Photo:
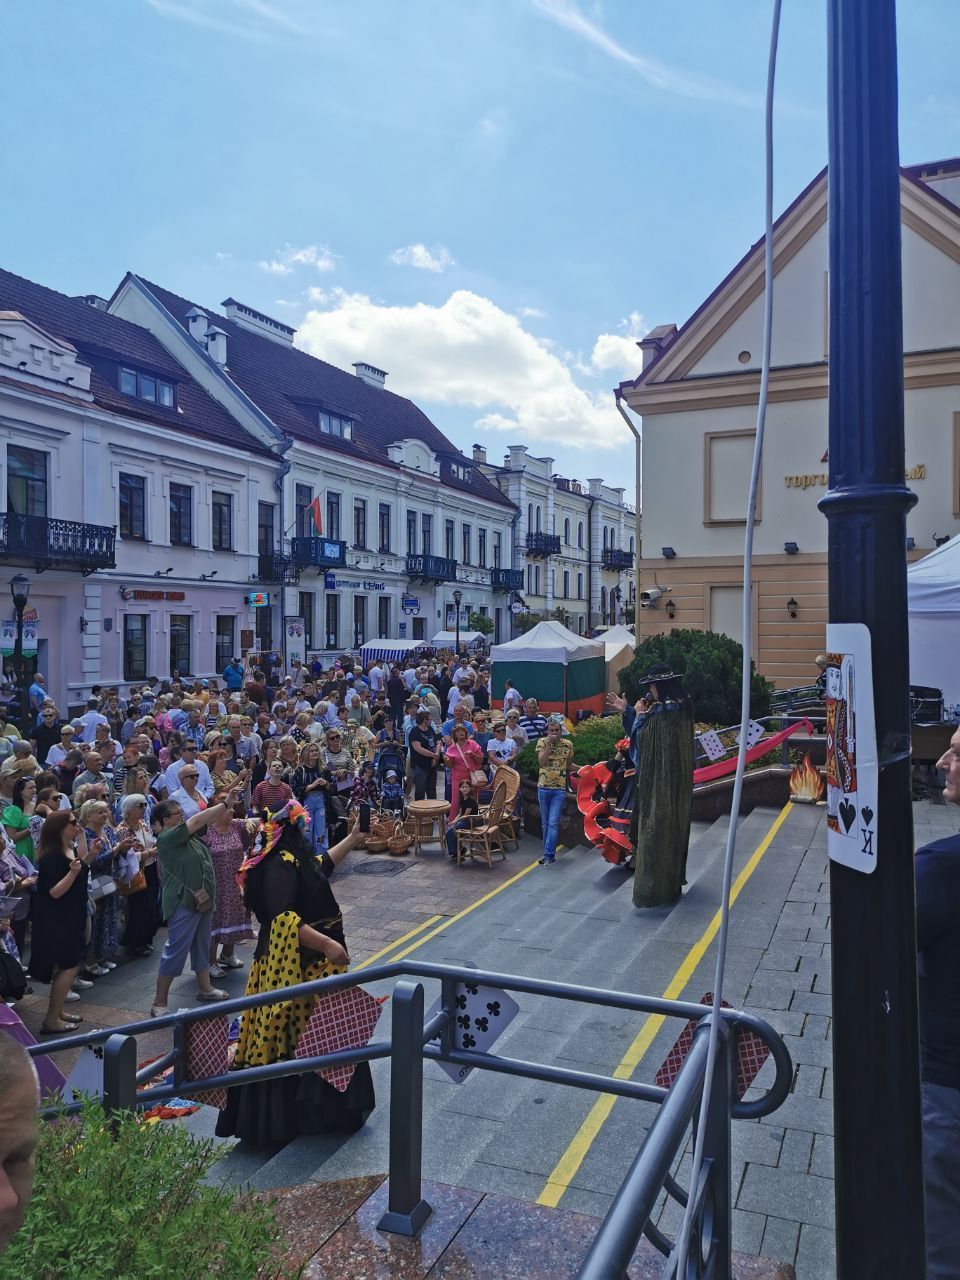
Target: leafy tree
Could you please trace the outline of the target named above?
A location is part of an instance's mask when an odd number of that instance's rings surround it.
[[[524,634],[545,619],[539,612],[526,611],[514,616],[513,623],[517,634]]]
[[[552,619],[558,622],[569,629],[572,621],[572,616],[568,610],[561,606],[557,606],[554,610],[552,615]]]
[[[637,646],[634,659],[618,676],[621,690],[632,703],[643,691],[639,683],[652,663],[666,663],[681,676],[692,703],[695,718],[698,722],[727,726],[740,720],[742,645],[724,634],[686,629],[675,629],[668,633],[649,637]],[[751,717],[757,718],[768,714],[773,685],[753,669],[751,680]]]
[[[479,632],[486,636],[492,634],[494,630],[494,622],[490,617],[477,611],[468,614],[468,626],[469,630]]]

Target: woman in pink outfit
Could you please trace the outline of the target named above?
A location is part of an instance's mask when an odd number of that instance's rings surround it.
[[[463,725],[456,725],[452,731],[452,745],[445,753],[445,762],[451,770],[451,807],[448,821],[452,823],[456,820],[460,801],[459,788],[462,781],[470,782],[470,775],[472,771],[483,768],[483,754],[479,746],[470,739],[467,728]]]

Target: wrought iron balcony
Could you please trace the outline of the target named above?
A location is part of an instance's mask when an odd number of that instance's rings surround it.
[[[491,587],[495,590],[522,590],[524,585],[524,577],[523,570],[517,569],[493,568],[491,572]]]
[[[291,557],[299,568],[309,567],[326,568],[344,567],[346,563],[346,545],[345,541],[319,537],[294,537],[291,541]]]
[[[531,558],[541,558],[559,554],[561,549],[561,540],[559,535],[539,532],[528,533],[526,545],[527,556]]]
[[[633,552],[621,549],[607,548],[602,551],[602,565],[604,569],[619,571],[633,569]]]
[[[98,569],[115,568],[115,527],[99,525],[40,516],[27,516],[7,513],[0,515],[0,559],[32,562],[38,574],[51,567],[77,568],[86,576]]]
[[[292,558],[277,552],[269,552],[258,555],[256,580],[262,583],[286,585],[296,585],[300,579],[300,567]]]
[[[433,555],[406,555],[406,570],[409,577],[426,582],[430,581],[438,583],[456,580],[458,564],[457,560]]]

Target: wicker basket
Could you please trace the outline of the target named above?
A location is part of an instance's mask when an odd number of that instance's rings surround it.
[[[365,848],[367,853],[372,854],[380,854],[388,851],[389,840],[370,835],[365,842]]]
[[[413,842],[413,837],[404,831],[403,824],[398,821],[395,825],[394,832],[390,837],[387,843],[390,854],[396,856],[400,856],[407,853]]]

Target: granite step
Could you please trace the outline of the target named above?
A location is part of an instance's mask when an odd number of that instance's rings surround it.
[[[472,1280],[493,1275],[502,1280],[573,1280],[602,1221],[593,1215],[534,1205],[504,1195],[474,1191],[446,1184],[425,1182],[421,1191],[433,1210],[417,1237],[407,1238],[376,1229],[387,1203],[387,1183],[377,1176],[273,1190],[284,1267],[308,1280],[362,1280],[388,1276],[411,1280]],[[757,1256],[734,1254],[732,1274],[735,1280],[794,1280],[794,1267]],[[642,1240],[627,1270],[631,1280],[660,1280],[665,1260],[646,1240]]]

